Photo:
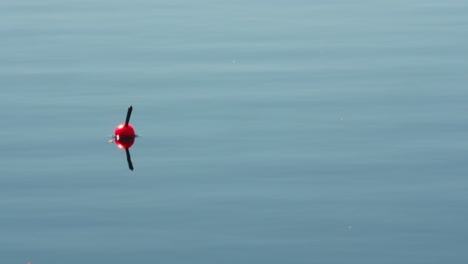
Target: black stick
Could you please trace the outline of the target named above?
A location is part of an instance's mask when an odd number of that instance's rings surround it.
[[[128,109],[128,110],[125,123],[125,127],[127,127],[129,123],[131,114],[133,109],[133,108],[131,105]]]
[[[134,167],[133,169],[133,165],[131,159],[130,153],[128,148],[126,148],[125,151],[126,151],[126,155],[129,168],[129,169],[133,171]]]

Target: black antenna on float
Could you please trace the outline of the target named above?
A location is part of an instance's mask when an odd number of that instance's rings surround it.
[[[128,109],[128,110],[125,123],[125,127],[127,127],[129,123],[133,108],[131,105]]]

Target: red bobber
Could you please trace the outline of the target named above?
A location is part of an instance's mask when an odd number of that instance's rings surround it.
[[[117,126],[114,131],[114,135],[117,139],[117,137],[121,138],[126,137],[135,137],[135,133],[134,129],[131,125],[123,123]]]
[[[133,108],[131,105],[128,109],[128,110],[125,123],[120,124],[115,128],[114,133],[114,141],[116,144],[120,149],[124,149],[126,153],[129,169],[133,171],[133,165],[131,159],[129,150],[132,146],[134,143],[136,135],[134,129],[129,123],[130,118]]]

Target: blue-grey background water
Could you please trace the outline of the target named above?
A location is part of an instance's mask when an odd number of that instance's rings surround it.
[[[468,212],[466,151],[468,147],[466,104],[468,97],[468,2],[455,0],[355,1],[262,1],[258,0],[198,1],[25,0],[0,2],[0,115],[2,120],[0,166],[0,263],[289,263],[467,263]],[[124,121],[128,105],[135,106],[131,122],[140,136],[131,150],[135,171],[128,171],[124,152],[108,142],[115,126]]]

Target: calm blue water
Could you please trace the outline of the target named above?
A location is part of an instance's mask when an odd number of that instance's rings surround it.
[[[459,0],[351,1],[245,1],[193,1],[27,0],[0,2],[0,115],[2,121],[0,163],[0,263],[232,263],[373,263],[468,263],[467,173],[468,123],[466,103],[468,98],[468,2]],[[107,143],[116,125],[124,121],[128,105],[135,106],[131,122],[140,136],[131,150],[135,171],[128,171],[124,152]]]

